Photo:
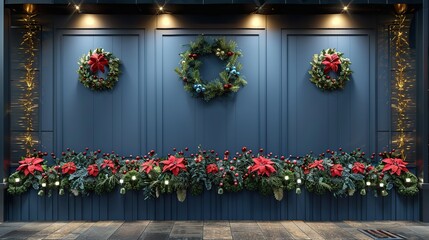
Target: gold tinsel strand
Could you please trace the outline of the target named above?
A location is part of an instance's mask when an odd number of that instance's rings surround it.
[[[34,121],[33,117],[38,107],[36,92],[35,93],[37,82],[37,69],[35,65],[37,46],[37,37],[39,29],[34,14],[26,14],[23,19],[25,29],[22,37],[21,46],[26,58],[23,67],[25,71],[25,74],[22,80],[23,86],[23,92],[20,97],[19,101],[24,113],[24,123],[25,131],[24,135],[20,141],[22,143],[27,155],[30,155],[32,149],[37,142],[33,137],[34,125]]]
[[[407,138],[405,133],[408,117],[406,113],[409,108],[410,100],[407,93],[410,89],[411,85],[411,80],[406,72],[411,68],[409,59],[410,49],[408,39],[407,24],[406,26],[407,16],[404,14],[397,14],[395,17],[395,21],[391,31],[392,35],[391,42],[394,53],[392,62],[394,73],[394,81],[395,95],[393,96],[396,104],[392,104],[393,109],[396,110],[397,116],[396,130],[399,134],[392,141],[400,152],[404,160],[406,156],[406,146]]]

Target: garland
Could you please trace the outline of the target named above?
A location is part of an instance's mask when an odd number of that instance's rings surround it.
[[[183,82],[185,90],[191,93],[193,97],[201,98],[208,101],[216,97],[222,96],[232,92],[238,92],[240,88],[246,85],[247,83],[240,73],[242,66],[237,59],[243,55],[237,48],[237,44],[233,41],[226,42],[225,38],[214,39],[212,43],[207,42],[203,36],[199,36],[196,41],[190,43],[190,48],[181,54],[180,67],[176,68],[175,71]],[[200,69],[202,62],[198,59],[211,54],[214,54],[217,58],[223,62],[226,62],[224,70],[219,73],[220,79],[216,79],[212,81],[204,80],[200,73]]]
[[[310,63],[312,67],[309,72],[310,76],[310,81],[316,85],[319,88],[323,90],[330,91],[344,88],[346,82],[350,80],[350,76],[352,72],[350,68],[351,63],[349,59],[343,57],[344,54],[333,49],[328,48],[321,51],[320,54],[314,54],[312,61]],[[333,74],[329,73],[333,72]]]
[[[208,151],[200,148],[195,154],[188,154],[186,149],[164,158],[159,158],[153,150],[143,157],[127,159],[112,152],[102,154],[100,150],[91,152],[87,150],[78,153],[69,149],[58,158],[52,153],[54,165],[48,166],[45,158],[47,153],[37,152],[31,157],[24,158],[16,171],[9,176],[7,191],[11,194],[21,194],[32,188],[38,190],[39,196],[50,195],[54,189],[61,195],[68,191],[76,196],[80,194],[88,195],[92,192],[99,194],[112,191],[118,187],[121,194],[134,190],[142,190],[145,198],[155,198],[166,193],[176,193],[179,201],[185,201],[188,190],[194,195],[200,195],[205,190],[215,189],[219,195],[228,192],[236,192],[244,190],[257,191],[264,195],[273,195],[279,202],[283,197],[285,191],[293,191],[297,194],[301,194],[303,186],[310,192],[320,195],[330,193],[336,196],[352,196],[357,192],[365,196],[370,189],[377,196],[387,196],[390,189],[396,187],[400,195],[411,196],[418,193],[418,179],[406,167],[407,163],[398,157],[395,151],[380,153],[381,160],[376,162],[374,153],[370,158],[365,158],[365,153],[358,149],[349,153],[329,150],[319,155],[308,154],[302,157],[288,158],[264,154],[262,149],[256,154],[244,147],[241,152],[231,156],[228,150],[221,155],[212,150]]]
[[[109,52],[105,52],[103,48],[96,48],[93,53],[91,49],[88,54],[82,56],[78,62],[79,68],[77,71],[79,75],[79,81],[86,87],[94,91],[98,91],[111,90],[115,86],[119,79],[120,69],[119,71],[120,60],[113,55],[113,54]],[[100,71],[104,74],[106,65],[108,67],[109,71],[106,78],[100,77],[96,74]]]

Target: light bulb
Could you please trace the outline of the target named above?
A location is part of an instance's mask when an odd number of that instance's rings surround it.
[[[41,187],[46,187],[46,183],[45,182],[41,184],[43,186]]]
[[[371,186],[371,182],[369,181],[367,181],[366,184],[367,186]]]
[[[165,185],[169,185],[169,180],[165,180],[164,183]]]
[[[59,180],[58,182],[57,180],[54,184],[56,185],[54,186],[59,186],[60,184]]]
[[[75,5],[75,8],[78,12],[80,10],[80,6],[79,5]]]
[[[302,181],[299,177],[297,180],[298,185],[299,184],[303,183],[302,182]]]
[[[348,11],[348,6],[344,6],[343,9],[344,11]]]
[[[405,182],[410,183],[411,181],[411,179],[410,178],[406,178],[405,181]]]
[[[18,183],[20,182],[20,178],[15,178],[15,182]]]
[[[382,183],[379,183],[379,185],[381,188],[384,187],[384,183],[380,182]]]
[[[286,181],[289,180],[289,176],[285,176],[284,178]]]
[[[120,184],[123,184],[124,182],[123,178],[122,180],[121,178],[119,181]]]
[[[133,181],[137,180],[136,179],[136,176],[132,176],[131,179]]]

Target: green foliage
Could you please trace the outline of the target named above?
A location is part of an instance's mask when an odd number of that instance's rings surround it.
[[[350,76],[352,72],[350,69],[351,61],[347,58],[342,57],[344,54],[333,49],[328,48],[321,51],[320,54],[314,54],[312,61],[310,63],[312,67],[309,72],[310,76],[310,81],[313,83],[319,88],[325,91],[330,91],[334,90],[343,89],[347,81],[350,81]],[[337,72],[337,78],[331,78],[328,74],[323,71],[325,66],[321,63],[324,61],[326,54],[337,54],[340,60],[339,72]]]
[[[120,65],[120,60],[113,55],[113,54],[109,52],[105,52],[104,49],[96,48],[92,53],[92,49],[86,54],[81,57],[78,62],[79,67],[77,71],[79,75],[79,81],[86,87],[94,91],[98,91],[111,90],[116,84],[119,80],[119,76],[121,72],[119,69]],[[109,71],[107,75],[106,79],[98,77],[97,73],[93,73],[90,68],[91,67],[88,63],[90,56],[94,53],[105,55],[104,56],[108,62],[108,69]]]
[[[201,98],[208,101],[216,97],[220,97],[232,92],[236,92],[247,84],[240,72],[242,65],[238,62],[238,58],[242,56],[241,51],[237,49],[237,44],[233,41],[226,42],[225,38],[214,39],[212,43],[209,43],[203,36],[199,36],[196,41],[190,43],[190,48],[181,54],[180,67],[175,68],[175,71],[183,82],[186,91],[191,93],[193,97]],[[212,80],[208,80],[201,76],[199,70],[203,63],[198,59],[211,54],[214,54],[219,60],[226,63],[223,71],[219,72],[219,78]]]
[[[60,158],[56,158],[53,166],[42,165],[43,172],[37,171],[26,176],[22,170],[14,172],[7,178],[8,186],[7,191],[11,194],[22,194],[32,188],[38,191],[39,196],[49,196],[54,189],[63,195],[66,190],[74,195],[86,195],[92,193],[101,194],[112,191],[119,187],[119,193],[124,194],[128,191],[142,191],[145,199],[158,197],[162,194],[175,193],[180,201],[184,201],[189,190],[192,195],[199,195],[206,189],[214,189],[220,194],[226,192],[237,192],[243,190],[257,191],[264,195],[271,195],[280,201],[285,193],[293,191],[297,194],[301,194],[303,185],[309,192],[317,194],[325,194],[329,193],[335,196],[351,196],[357,192],[365,196],[370,190],[377,196],[388,196],[388,191],[395,187],[398,193],[407,196],[418,194],[418,179],[414,174],[404,170],[400,175],[392,174],[388,171],[383,172],[383,164],[371,161],[359,148],[349,153],[331,151],[315,156],[309,153],[303,157],[294,159],[265,156],[261,152],[255,155],[244,147],[242,152],[232,155],[227,151],[222,155],[199,148],[197,153],[187,157],[180,153],[175,155],[185,166],[175,174],[165,166],[171,167],[171,162],[167,164],[153,154],[143,159],[123,159],[115,154],[102,154],[98,151],[90,152],[80,152],[68,151],[63,153]],[[69,162],[74,162],[77,170],[71,174],[62,172],[60,167]],[[88,165],[97,166],[99,172],[89,175]],[[333,165],[341,165],[340,172],[333,172]],[[261,166],[271,169],[267,172],[259,172]],[[152,169],[146,169],[149,163]]]

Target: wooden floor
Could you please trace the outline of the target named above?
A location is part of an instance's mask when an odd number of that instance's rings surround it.
[[[133,222],[111,221],[101,222],[33,222],[29,223],[21,222],[10,222],[0,223],[0,239],[86,239],[90,240],[113,239],[123,240],[134,239],[160,240],[165,239],[243,239],[248,240],[255,239],[259,240],[266,239],[372,239],[362,233],[357,229],[381,229],[402,235],[408,239],[429,239],[429,223],[394,221],[364,222],[345,221],[341,222],[314,222],[292,221],[261,222],[249,221],[139,221]]]

